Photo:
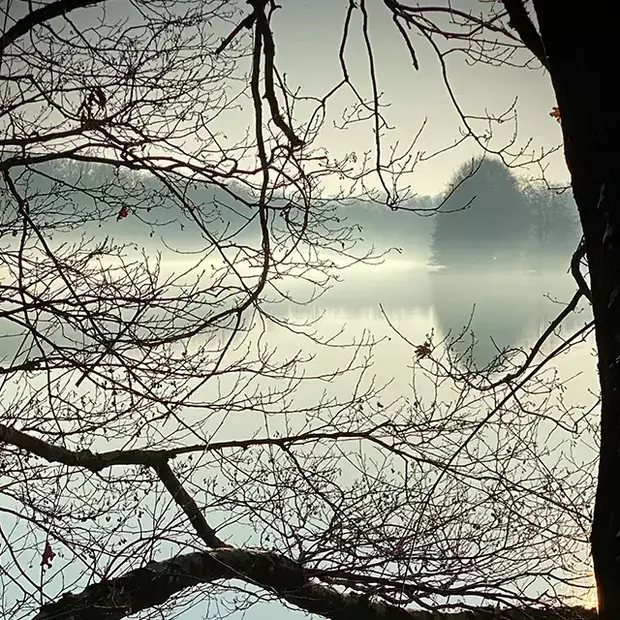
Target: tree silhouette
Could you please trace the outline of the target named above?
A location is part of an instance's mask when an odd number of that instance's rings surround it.
[[[515,176],[497,159],[484,158],[465,163],[455,173],[444,196],[441,208],[436,216],[436,227],[433,235],[431,260],[433,264],[450,267],[482,266],[486,267],[501,266],[521,266],[522,250],[526,248],[529,225],[529,212]]]
[[[39,4],[4,2],[0,54],[0,261],[0,309],[5,347],[0,367],[1,616],[11,620],[115,620],[138,613],[151,618],[203,601],[219,587],[234,591],[240,609],[261,595],[334,620],[373,618],[423,620],[454,611],[454,618],[593,618],[593,611],[566,608],[566,590],[583,585],[592,488],[591,462],[573,455],[574,442],[597,445],[588,412],[553,401],[558,381],[543,372],[550,356],[539,356],[546,335],[528,353],[513,351],[485,373],[462,370],[431,340],[410,343],[414,379],[427,381],[431,397],[418,394],[389,403],[366,365],[376,349],[371,338],[342,343],[272,311],[301,281],[312,293],[297,302],[306,304],[338,278],[338,266],[369,258],[355,251],[356,227],[337,216],[336,203],[359,198],[385,203],[387,216],[407,203],[410,191],[402,185],[424,156],[413,154],[416,136],[402,149],[384,147],[386,131],[366,1],[342,3],[345,17],[338,61],[342,78],[317,98],[298,94],[278,67],[273,15],[288,8],[272,1],[228,2],[53,0]],[[587,257],[592,290],[583,279],[560,320],[584,297],[593,303],[601,383],[600,465],[592,544],[602,620],[620,618],[620,449],[620,227],[619,120],[615,113],[617,60],[615,20],[603,15],[610,3],[585,8],[579,3],[533,0],[539,23],[534,26],[522,1],[482,2],[483,13],[386,0],[382,4],[415,67],[420,65],[410,34],[416,31],[435,53],[468,138],[491,150],[452,96],[442,45],[454,46],[471,61],[518,63],[524,44],[551,76],[585,243],[574,256],[574,272]],[[485,162],[480,189],[485,218],[471,226],[486,255],[513,262],[525,225],[510,175]],[[192,263],[181,272],[166,273],[160,257],[134,241],[89,233],[100,224],[120,230],[144,219],[145,226],[190,225],[198,246],[175,234],[169,252]],[[326,110],[345,92],[354,103],[340,114],[345,127],[371,121],[372,153],[333,158],[319,142]],[[358,22],[370,68],[370,88],[358,88],[347,65],[346,42]],[[288,343],[304,342],[289,356],[270,339],[270,330],[281,330]],[[244,113],[241,132],[233,119],[229,139],[220,122],[235,109]],[[593,328],[589,323],[559,344],[551,359]],[[318,366],[304,349],[323,344],[329,353]],[[320,190],[326,177],[345,186],[334,197]],[[346,382],[345,395],[329,392],[337,380]],[[50,163],[80,165],[66,173]]]

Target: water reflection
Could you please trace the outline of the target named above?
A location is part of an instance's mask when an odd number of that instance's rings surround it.
[[[526,346],[535,341],[575,292],[575,285],[570,275],[560,270],[544,273],[522,272],[486,272],[482,269],[458,273],[429,269],[423,263],[404,260],[391,260],[382,265],[353,267],[343,272],[341,281],[311,304],[275,303],[268,308],[277,316],[284,316],[300,323],[319,319],[314,328],[322,335],[336,333],[342,328],[355,339],[365,329],[380,337],[394,335],[386,321],[386,317],[413,341],[421,342],[432,329],[437,341],[449,335],[453,337],[467,330],[465,337],[458,347],[462,349],[471,343],[471,333],[475,336],[476,344],[473,349],[473,361],[479,366],[486,365],[502,348]],[[322,365],[334,360],[334,349],[330,354],[332,359],[326,360],[322,353],[308,341],[296,340],[291,334],[274,326],[266,326],[270,333],[270,345],[280,350],[284,356],[291,347],[304,349],[311,348],[317,355],[317,364]],[[22,331],[4,319],[2,323],[4,337],[0,342],[0,357],[9,358],[21,339],[15,336]],[[393,340],[386,351],[385,365],[393,368],[396,357],[406,365],[411,356],[410,347],[402,347]],[[589,319],[587,312],[569,314],[562,327],[563,333],[568,334]],[[307,293],[299,286],[291,291],[293,297],[307,297]],[[175,265],[170,263],[165,271],[175,271]],[[71,339],[72,333],[65,333],[63,337]],[[222,338],[228,338],[228,332],[222,332]]]
[[[471,333],[475,336],[476,343],[473,349],[474,360],[478,366],[488,363],[502,348],[524,346],[533,342],[545,329],[575,293],[575,285],[570,275],[560,270],[544,272],[486,272],[482,270],[455,273],[430,269],[420,264],[394,261],[381,266],[352,269],[345,273],[343,280],[316,302],[308,306],[289,306],[287,311],[290,316],[316,318],[324,314],[331,319],[350,323],[365,320],[376,327],[384,320],[383,311],[405,331],[413,329],[417,336],[422,336],[431,329],[441,338],[467,332],[460,347],[471,344]],[[584,310],[570,315],[562,324],[561,331],[565,334],[583,324],[589,318]]]
[[[433,304],[439,331],[443,334],[458,334],[464,331],[473,333],[476,341],[473,351],[474,362],[479,366],[487,364],[500,350],[524,345],[533,341],[542,333],[573,295],[575,287],[570,277],[562,273],[548,274],[522,273],[456,274],[437,272],[430,275]],[[563,324],[562,330],[571,330],[583,319],[577,314],[571,314]],[[471,340],[465,337],[460,346],[465,347]]]

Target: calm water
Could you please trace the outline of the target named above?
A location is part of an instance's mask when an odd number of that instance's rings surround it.
[[[346,367],[352,355],[351,343],[372,340],[378,341],[370,356],[363,358],[369,380],[386,387],[380,398],[385,403],[411,398],[413,344],[421,344],[431,332],[436,343],[452,334],[465,332],[464,347],[475,333],[474,360],[479,365],[485,365],[503,347],[527,347],[535,340],[574,293],[574,285],[569,275],[559,272],[542,274],[526,273],[477,273],[459,274],[430,271],[421,264],[400,260],[373,267],[356,267],[348,270],[341,281],[318,300],[308,305],[280,304],[272,308],[275,315],[296,325],[297,334],[269,322],[260,333],[261,342],[274,350],[275,359],[286,360],[300,352],[313,358],[305,365],[308,375],[335,372]],[[586,341],[554,362],[561,379],[571,378],[565,389],[564,398],[571,403],[591,405],[596,401],[597,382],[591,341]],[[290,397],[297,407],[312,406],[322,390],[328,397],[346,398],[355,389],[358,372],[334,381],[302,383]],[[213,419],[208,423],[212,429],[209,439],[218,440],[245,437],[260,429],[263,422],[237,414]],[[258,605],[245,613],[245,619],[290,618],[295,612],[283,609],[278,603]],[[561,331],[542,350],[547,351],[589,319],[588,310],[581,310],[566,319]],[[304,332],[322,338],[334,338],[328,347],[316,344]],[[204,388],[195,398],[209,403],[213,388]],[[184,618],[204,617],[194,611],[183,614]],[[398,337],[395,328],[406,338]],[[293,293],[304,293],[300,287]]]
[[[382,377],[395,379],[392,387],[394,395],[406,393],[412,356],[411,346],[395,335],[390,323],[413,343],[422,343],[430,332],[434,332],[434,343],[464,332],[463,347],[471,342],[472,334],[475,338],[474,359],[478,366],[486,365],[503,347],[528,347],[538,338],[573,295],[575,287],[571,277],[560,271],[548,273],[477,273],[455,274],[429,270],[422,265],[405,261],[393,261],[381,266],[350,268],[340,282],[318,300],[306,307],[290,306],[276,310],[297,322],[316,321],[317,332],[325,334],[344,330],[343,340],[359,339],[366,330],[378,338],[392,338],[377,345],[372,363],[373,371]],[[571,388],[576,394],[596,387],[592,343],[588,341],[566,356],[559,358],[556,364],[567,376],[579,375]],[[562,323],[558,336],[551,338],[542,351],[549,351],[559,343],[558,337],[566,337],[590,319],[589,311],[582,305]],[[296,340],[272,327],[270,344],[285,350]],[[326,353],[317,348],[317,362],[322,365],[334,364],[334,352]]]
[[[477,273],[458,274],[432,271],[421,265],[404,261],[392,261],[383,266],[370,268],[360,267],[349,270],[342,281],[311,306],[279,308],[279,312],[299,323],[316,320],[317,334],[334,334],[342,330],[342,341],[361,340],[363,333],[370,333],[377,339],[386,338],[375,347],[370,364],[378,383],[389,383],[383,398],[388,401],[411,397],[412,346],[396,335],[389,322],[413,343],[422,343],[430,332],[434,332],[434,339],[437,343],[450,334],[466,332],[465,343],[471,342],[471,331],[475,336],[474,358],[477,365],[485,365],[502,347],[528,347],[534,342],[573,295],[575,288],[571,277],[560,271],[544,273]],[[596,402],[597,382],[591,337],[553,362],[560,380],[569,380],[564,389],[565,402],[589,407]],[[268,327],[268,342],[284,356],[297,348],[316,351],[316,357],[310,366],[317,369],[334,370],[347,363],[346,351],[316,347],[303,338],[296,338],[280,328]],[[543,348],[543,354],[550,351],[564,338],[591,319],[588,310],[580,306],[578,311],[568,317],[558,332]],[[257,606],[244,616],[259,620],[267,617],[290,618],[293,613],[276,603]],[[309,405],[317,392],[303,388],[296,396]],[[352,385],[344,380],[329,388],[336,393],[345,393]],[[592,457],[591,447],[582,446],[581,452],[584,462]],[[591,598],[585,596],[582,602],[592,604]]]

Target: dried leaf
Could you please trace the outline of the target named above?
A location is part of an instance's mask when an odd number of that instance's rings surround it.
[[[40,565],[45,568],[51,568],[52,564],[52,561],[56,554],[53,551],[49,542],[50,541],[46,541]]]
[[[556,119],[559,124],[561,122],[561,118],[559,108],[558,106],[554,106],[549,114],[552,117]]]

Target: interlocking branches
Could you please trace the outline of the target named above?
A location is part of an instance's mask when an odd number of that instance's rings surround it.
[[[373,355],[389,342],[362,331],[354,338],[321,331],[316,320],[294,314],[326,292],[345,266],[382,258],[379,252],[358,250],[362,233],[351,219],[351,206],[381,201],[392,209],[416,210],[406,178],[433,155],[413,151],[424,125],[401,148],[384,141],[389,128],[369,2],[345,2],[336,81],[321,95],[307,94],[281,69],[274,2],[255,0],[242,4],[212,0],[196,3],[142,0],[123,3],[118,15],[101,2],[58,0],[22,14],[19,3],[6,4],[0,47],[0,319],[2,326],[0,373],[0,547],[3,618],[120,618],[179,600],[200,603],[234,580],[241,606],[259,590],[302,609],[331,618],[388,617],[421,620],[443,611],[455,619],[496,617],[521,618],[548,618],[554,599],[529,586],[534,578],[545,591],[582,587],[590,469],[564,471],[577,460],[566,447],[580,431],[567,423],[575,411],[545,400],[558,381],[541,376],[530,378],[537,389],[515,397],[510,388],[532,370],[544,339],[519,370],[481,392],[468,373],[439,358],[431,344],[415,348],[426,364],[427,393],[394,395],[374,376]],[[495,4],[490,16],[384,0],[415,69],[423,63],[410,33],[417,31],[437,54],[448,86],[445,41],[458,47],[468,60],[518,64],[523,45]],[[357,124],[370,126],[371,150],[334,157],[321,142],[326,129],[337,131]],[[369,69],[368,94],[349,68],[349,47],[357,26]],[[510,16],[525,45],[529,26],[517,12]],[[332,106],[342,94],[351,104],[334,123]],[[560,445],[538,441],[550,420]],[[468,132],[454,146],[474,135],[472,117],[461,115]],[[443,207],[433,203],[422,210],[426,216]],[[592,617],[575,609],[564,617]],[[573,259],[577,279],[582,251]]]
[[[116,620],[163,603],[170,597],[184,589],[221,580],[239,579],[274,593],[299,609],[335,620],[354,618],[397,620],[430,620],[436,616],[435,612],[407,610],[354,593],[344,593],[336,589],[315,583],[302,566],[288,558],[275,553],[235,549],[187,554],[162,562],[154,562],[105,583],[91,585],[79,594],[68,594],[57,602],[46,605],[33,620]],[[457,613],[448,613],[442,616],[450,620],[595,620],[596,612],[582,608],[558,610],[552,613],[533,608],[502,613],[492,608],[479,608]]]

